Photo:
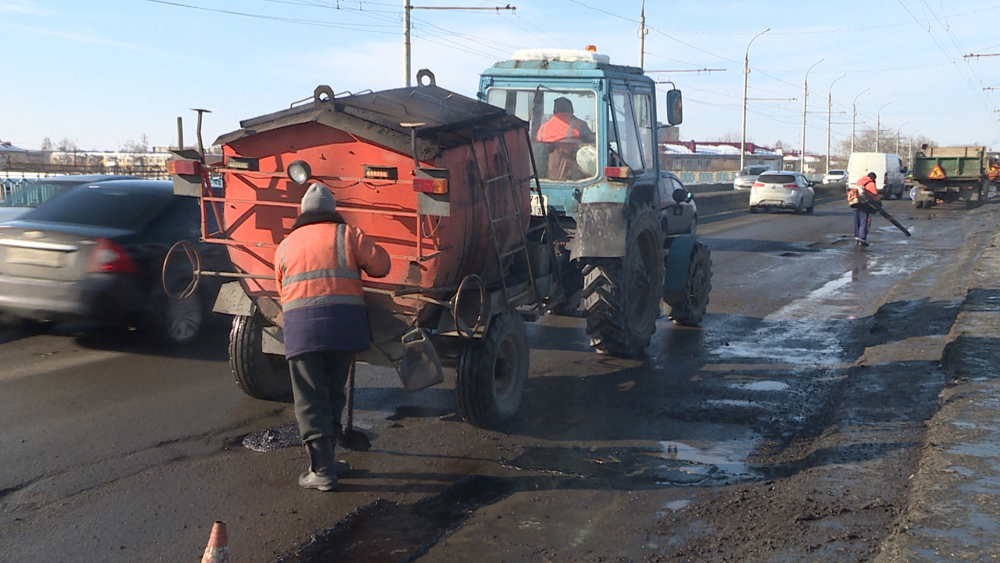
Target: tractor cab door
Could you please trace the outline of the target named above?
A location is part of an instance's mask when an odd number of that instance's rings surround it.
[[[607,162],[609,167],[627,167],[630,171],[629,175],[635,179],[632,190],[657,208],[659,203],[658,191],[656,187],[659,176],[659,165],[657,156],[655,100],[652,87],[642,84],[631,84],[623,82],[613,82],[611,86],[608,113],[609,119],[607,125]]]

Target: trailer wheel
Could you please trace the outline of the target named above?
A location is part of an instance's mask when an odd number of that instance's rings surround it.
[[[586,264],[583,269],[584,279],[583,302],[591,346],[601,353],[622,356],[636,356],[648,347],[658,314],[664,279],[663,234],[659,227],[657,214],[649,207],[638,209],[629,223],[627,236],[626,255],[619,259],[600,259]]]
[[[712,276],[710,254],[707,246],[700,242],[696,242],[692,251],[685,287],[685,297],[680,303],[669,303],[671,309],[669,317],[675,324],[685,326],[697,326],[705,314],[710,297]]]
[[[494,429],[514,416],[520,405],[528,373],[529,349],[524,321],[516,311],[510,310],[495,316],[483,338],[466,341],[459,359],[456,384],[456,393],[460,411],[467,422],[479,428]]]
[[[234,317],[229,342],[230,365],[236,384],[245,394],[258,399],[284,401],[290,400],[292,394],[291,385],[287,362],[283,356],[265,354],[262,350],[262,331],[267,322],[255,305],[249,316],[238,315]]]

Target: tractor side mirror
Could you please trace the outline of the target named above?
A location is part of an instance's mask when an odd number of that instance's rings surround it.
[[[667,120],[670,125],[678,125],[682,123],[683,117],[683,112],[682,95],[679,89],[673,88],[675,89],[668,90],[666,96]]]

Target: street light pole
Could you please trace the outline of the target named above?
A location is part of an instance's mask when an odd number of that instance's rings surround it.
[[[804,174],[804,167],[806,143],[806,118],[807,108],[808,86],[808,75],[811,70],[825,59],[821,59],[811,66],[810,66],[806,73],[804,83],[803,109],[802,132],[802,136],[800,162],[799,172]]]
[[[897,130],[896,147],[896,149],[895,154],[899,155],[899,148],[900,140],[901,128],[910,122],[911,121],[907,121],[902,124],[901,124]]]
[[[913,137],[922,129],[919,129],[910,134],[909,141],[909,147],[908,154],[909,152],[907,165],[912,171],[913,161]]]
[[[869,87],[858,94],[855,98],[852,107],[852,122],[851,145],[851,153],[853,154],[855,147],[855,136],[856,114],[856,102],[859,96],[864,93],[870,90]]]
[[[831,133],[832,97],[832,88],[834,84],[847,75],[845,74],[839,77],[831,83],[828,93],[828,108],[827,139],[826,162],[826,173],[829,174],[830,168],[831,138]]]
[[[891,102],[888,102],[882,106],[878,111],[877,116],[876,139],[875,151],[874,152],[878,153],[880,146],[880,114],[882,110],[886,106],[891,104]]]
[[[743,97],[740,155],[740,170],[742,171],[745,163],[746,127],[747,93],[748,84],[747,83],[749,71],[748,62],[748,57],[749,49],[755,39],[768,32],[771,28],[768,28],[754,36],[748,44],[745,55],[744,68]]]

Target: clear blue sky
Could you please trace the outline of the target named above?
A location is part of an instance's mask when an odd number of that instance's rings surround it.
[[[317,84],[329,84],[336,92],[399,87],[403,85],[402,0],[0,0],[0,140],[36,150],[45,138],[74,140],[81,149],[112,150],[145,134],[156,147],[176,143],[176,116],[186,117],[186,142],[194,141],[194,107],[211,109],[205,124],[205,142],[238,128],[238,120],[282,109],[310,95]],[[852,104],[857,98],[858,128],[874,127],[880,107],[883,129],[927,137],[940,144],[985,144],[1000,150],[1000,91],[983,90],[1000,86],[1000,57],[964,58],[965,54],[1000,53],[1000,2],[965,0],[718,1],[690,2],[648,0],[645,68],[652,70],[725,69],[718,72],[656,73],[685,91],[685,121],[681,128],[682,139],[717,140],[740,132],[744,52],[754,35],[770,27],[750,48],[748,139],[764,145],[800,146],[803,88],[807,68],[823,59],[809,74],[807,151],[825,153],[827,97],[833,84],[833,143],[850,137]],[[581,48],[591,43],[617,63],[639,64],[638,22],[642,0],[510,0],[516,11],[413,10],[413,69],[431,68],[439,85],[472,96],[480,71],[521,48]],[[500,7],[508,3],[486,0],[411,0],[414,6]]]

